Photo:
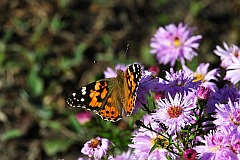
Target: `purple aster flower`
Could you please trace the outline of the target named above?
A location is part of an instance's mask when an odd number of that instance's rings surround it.
[[[197,91],[197,98],[203,100],[207,100],[209,98],[211,91],[209,88],[203,86],[199,86],[198,90]]]
[[[145,116],[144,114],[142,118],[141,118],[144,124],[144,125],[148,126],[147,125],[155,123],[154,122],[154,121],[151,114],[145,114]]]
[[[95,159],[99,159],[103,158],[106,154],[110,144],[110,141],[109,140],[104,138],[96,137],[85,143],[83,149],[82,147],[81,153],[82,153],[89,156],[89,157],[93,157]]]
[[[197,56],[197,53],[195,51],[199,46],[199,41],[201,40],[202,36],[200,35],[196,36],[192,36],[193,29],[190,28],[186,25],[181,24],[183,23],[179,23],[178,26],[171,24],[167,25],[165,28],[161,27],[158,29],[154,36],[151,40],[150,46],[152,47],[151,52],[152,54],[156,54],[156,57],[160,64],[164,64],[170,63],[172,67],[178,59],[183,64],[185,63],[185,59],[189,61],[191,61],[194,56]]]
[[[168,126],[168,133],[173,133],[178,132],[187,125],[193,120],[193,117],[191,116],[192,110],[193,109],[197,106],[196,105],[192,105],[193,101],[191,99],[185,98],[187,96],[182,96],[182,94],[180,92],[178,95],[178,93],[173,97],[169,94],[168,93],[168,97],[164,99],[159,99],[161,100],[157,101],[158,105],[157,112],[152,114],[155,121],[160,122]]]
[[[233,57],[232,59],[233,63],[229,64],[227,68],[226,75],[224,79],[227,80],[231,81],[234,84],[238,83],[240,80],[240,58],[240,56],[238,60],[236,57]],[[240,55],[240,50],[239,53]]]
[[[130,149],[126,152],[121,153],[123,154],[117,155],[116,155],[115,159],[113,156],[109,156],[108,159],[109,160],[137,160],[134,155],[134,153],[133,155]]]
[[[229,98],[232,102],[236,102],[240,97],[240,93],[234,88],[229,88],[226,84],[222,89],[218,89],[215,91],[211,92],[209,99],[208,99],[206,111],[208,113],[210,113],[215,110],[216,106],[215,105],[219,103],[222,104],[227,104],[229,100]]]
[[[236,131],[234,135],[232,136],[230,144],[230,148],[232,149],[234,153],[236,153],[239,159],[240,159],[240,130],[234,130]]]
[[[232,102],[230,99],[227,104],[216,104],[216,108],[218,108],[214,111],[216,111],[216,115],[213,117],[218,118],[213,122],[217,125],[226,126],[230,126],[235,127],[240,129],[240,101],[236,102]]]
[[[142,109],[142,104],[147,104],[146,96],[151,96],[150,91],[155,92],[156,92],[157,89],[159,84],[159,79],[153,77],[154,72],[150,72],[144,69],[142,77],[140,81],[138,90],[137,91],[137,97],[134,110],[133,109],[133,113],[137,113],[137,112],[141,107]]]
[[[238,136],[237,130],[230,127],[221,127],[217,129],[216,132],[211,132],[206,136],[203,137],[206,139],[202,140],[203,145],[196,146],[196,150],[200,155],[200,159],[205,160],[213,160],[217,159],[224,160],[238,160],[239,154],[235,152],[234,151],[232,148],[231,139],[235,139],[232,137],[236,137],[237,134]]]
[[[184,155],[185,160],[195,160],[196,159],[196,155],[197,153],[195,149],[186,149],[184,152],[183,157]]]
[[[221,61],[221,65],[223,68],[227,68],[233,61],[233,59],[231,58],[236,57],[238,59],[240,59],[240,51],[239,47],[233,44],[229,47],[228,47],[226,43],[223,43],[224,49],[219,46],[216,47],[216,50],[214,50],[214,53],[219,56],[220,56]]]
[[[201,83],[200,81],[195,82],[193,81],[194,79],[192,75],[193,74],[187,74],[185,71],[181,70],[174,73],[173,69],[171,68],[170,72],[166,72],[166,77],[165,75],[166,80],[160,81],[158,87],[159,91],[160,91],[166,95],[169,93],[173,96],[177,93],[186,94],[184,93],[188,94],[188,92],[192,92],[196,90]]]
[[[201,81],[202,83],[201,85],[205,87],[207,87],[211,89],[211,90],[215,90],[216,86],[216,84],[210,81],[213,81],[211,80],[218,81],[217,77],[219,77],[220,76],[219,71],[219,69],[214,69],[210,71],[208,71],[209,66],[210,64],[208,63],[204,64],[206,63],[201,63],[197,68],[195,72],[189,69],[187,66],[183,65],[183,70],[188,74],[193,74],[194,79],[195,77],[194,81]]]
[[[145,160],[145,159],[158,160],[158,159],[167,160],[166,155],[167,151],[165,148],[167,147],[168,141],[163,137],[151,131],[145,131],[143,132],[135,132],[134,136],[132,139],[133,144],[129,144],[129,147],[134,149],[133,154],[135,155],[136,159]],[[150,153],[151,150],[154,145],[157,146],[155,150],[154,150]],[[165,146],[162,146],[163,145]]]

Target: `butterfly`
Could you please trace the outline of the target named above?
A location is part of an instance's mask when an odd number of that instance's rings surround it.
[[[113,78],[108,78],[99,80],[95,82],[89,84],[81,88],[75,92],[67,98],[67,102],[70,106],[75,107],[80,107],[85,108],[92,111],[103,119],[105,120],[114,122],[120,120],[123,116],[130,116],[135,106],[137,96],[137,92],[142,75],[142,70],[140,64],[133,64],[128,66],[125,71],[118,69],[117,72],[117,76]]]

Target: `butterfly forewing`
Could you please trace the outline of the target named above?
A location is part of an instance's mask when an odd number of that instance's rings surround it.
[[[142,77],[142,70],[140,65],[138,64],[134,64],[130,66],[129,66],[125,72],[125,83],[124,87],[128,88],[123,90],[125,90],[125,99],[127,100],[126,107],[127,115],[131,115],[132,112],[135,106],[135,102],[137,97],[137,91],[141,77]]]
[[[94,82],[87,85],[88,86],[83,87],[77,91],[78,92],[72,94],[67,100],[67,103],[72,106],[75,107],[82,107],[86,108],[90,110],[99,110],[101,107],[103,103],[103,99],[109,94],[109,81],[105,80],[101,80]]]

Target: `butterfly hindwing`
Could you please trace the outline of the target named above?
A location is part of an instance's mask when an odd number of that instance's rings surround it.
[[[117,102],[115,102],[113,97],[109,96],[105,104],[102,108],[102,109],[94,113],[97,114],[102,117],[102,119],[115,122],[116,121],[117,121],[122,118],[121,111],[122,110],[117,109],[119,108],[115,106],[118,105],[115,103]]]

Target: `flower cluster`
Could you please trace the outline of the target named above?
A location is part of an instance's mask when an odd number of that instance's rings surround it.
[[[185,61],[191,61],[194,56],[197,56],[197,50],[199,46],[199,41],[203,37],[199,36],[192,36],[193,30],[186,25],[180,24],[176,25],[172,24],[168,25],[164,28],[160,27],[154,36],[151,40],[151,53],[156,55],[159,65],[169,63],[173,67],[175,63],[179,60],[182,67],[175,71],[172,67],[169,71],[164,71],[165,76],[157,77],[160,70],[150,66],[150,70],[143,70],[143,76],[140,82],[135,105],[135,109],[132,113],[137,113],[140,108],[149,106],[147,98],[151,93],[155,94],[156,106],[151,109],[146,109],[147,113],[140,120],[136,121],[136,128],[132,135],[131,144],[129,144],[129,150],[119,155],[110,155],[107,159],[139,159],[143,160],[148,159],[154,160],[161,159],[184,159],[188,160],[201,159],[205,160],[212,159],[231,159],[235,160],[240,159],[240,92],[237,87],[237,84],[240,80],[240,50],[238,46],[232,44],[229,48],[224,42],[224,49],[218,46],[214,52],[216,55],[220,56],[221,62],[221,67],[226,70],[226,75],[223,79],[228,81],[226,85],[222,88],[218,88],[217,82],[222,78],[218,68],[210,69],[210,63],[202,63],[196,67],[195,71],[186,66]],[[88,142],[87,142],[82,150],[82,153],[94,158],[99,159],[105,156],[110,143],[108,140],[98,137]],[[115,70],[108,68],[104,73],[106,78],[116,76]],[[115,67],[125,69],[125,65],[120,64]]]

